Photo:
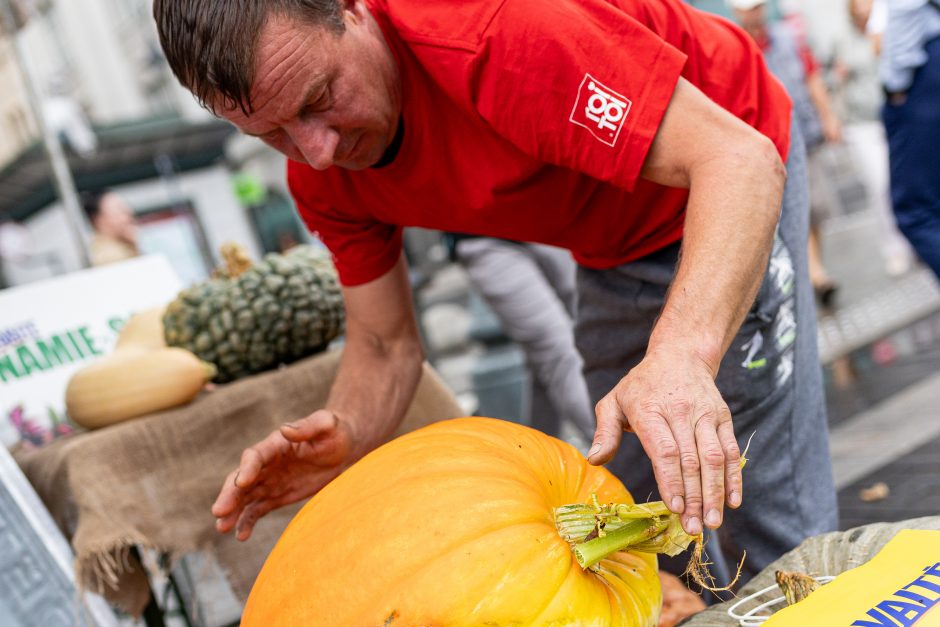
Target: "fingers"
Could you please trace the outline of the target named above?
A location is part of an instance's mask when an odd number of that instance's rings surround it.
[[[684,493],[684,508],[681,512],[683,528],[691,535],[698,535],[703,530],[703,501],[702,466],[697,446],[696,435],[692,420],[694,405],[692,401],[675,402],[670,409],[671,415],[668,421],[679,450],[679,467],[673,471],[680,475]]]
[[[234,484],[237,488],[244,489],[250,488],[258,478],[263,468],[281,455],[290,445],[279,431],[273,431],[264,440],[243,451],[238,471],[234,479]]]
[[[238,487],[237,483],[240,478],[240,470],[236,469],[226,477],[219,495],[211,509],[212,515],[216,517],[216,530],[221,533],[228,533],[235,527],[246,508],[245,502],[249,497],[249,488]]]
[[[670,510],[681,515],[682,526],[689,535],[699,535],[705,527],[717,528],[721,524],[725,502],[731,507],[738,507],[742,499],[741,459],[734,433],[730,411],[717,389],[711,372],[694,366],[677,370],[674,358],[663,360],[663,354],[650,355],[617,384],[596,406],[597,430],[588,458],[591,464],[598,465],[610,461],[621,442],[623,430],[629,427],[635,432],[652,464],[658,489],[663,501]]]
[[[223,517],[217,518],[215,526],[217,531],[224,534],[230,532],[234,527],[241,513],[241,509]]]
[[[227,476],[216,500],[211,509],[212,515],[216,517],[216,530],[220,533],[228,533],[234,528],[243,511],[243,503],[245,491],[236,486],[235,482],[240,471],[236,469]]]
[[[700,491],[694,483],[686,480],[686,468],[692,460],[689,451],[694,451],[694,441],[691,430],[686,420],[684,428],[682,421],[676,420],[675,428],[667,421],[664,413],[650,412],[638,416],[634,428],[644,449],[651,460],[656,481],[663,501],[670,510],[678,514],[683,514],[683,526],[689,531],[686,525],[689,518],[693,516],[696,504],[700,507],[701,500]]]
[[[315,412],[304,418],[282,425],[279,432],[289,441],[297,443],[311,440],[318,437],[332,434],[338,428],[338,420],[336,415],[331,411],[323,409]]]
[[[593,465],[601,465],[611,460],[619,447],[624,429],[627,422],[613,393],[610,393],[597,403],[595,410],[597,421],[597,426],[592,446],[587,457],[588,461]]]
[[[646,453],[650,457],[661,498],[670,510],[682,515],[682,526],[688,534],[696,535],[702,532],[704,527],[717,528],[722,523],[725,498],[734,508],[741,503],[741,486],[740,455],[734,435],[730,413],[726,404],[707,399],[696,404],[692,401],[673,401],[654,410],[638,411],[632,422]]]
[[[219,532],[226,533],[232,529],[243,507],[243,501],[248,490],[255,484],[263,467],[279,456],[289,444],[278,431],[274,431],[262,441],[243,451],[238,468],[227,475],[217,498],[211,508],[212,515],[217,518],[216,527]]]
[[[217,518],[223,518],[235,511],[238,504],[238,495],[239,491],[233,482],[238,471],[236,470],[231,472],[226,476],[219,494],[216,499],[211,508],[211,514]]]
[[[263,501],[255,501],[246,506],[238,518],[236,529],[236,539],[240,541],[245,541],[249,539],[258,520],[278,506],[268,499]]]
[[[309,447],[309,454],[311,462],[324,467],[334,466],[342,462],[346,459],[351,443],[350,434],[334,412],[327,410],[320,410],[304,418],[281,426],[280,433],[287,440],[294,443],[302,443]]]
[[[743,494],[743,481],[741,465],[741,454],[735,436],[729,410],[726,419],[721,421],[718,427],[718,438],[725,456],[725,484],[727,503],[733,510],[741,506]]]
[[[725,493],[724,489],[725,481],[725,456],[717,434],[718,418],[717,409],[708,407],[695,417],[694,430],[701,471],[700,477],[703,501],[702,506],[704,524],[711,528],[716,528],[721,524]]]

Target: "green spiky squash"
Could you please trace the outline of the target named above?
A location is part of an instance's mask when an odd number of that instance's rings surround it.
[[[167,308],[162,319],[167,345],[182,347],[216,366],[218,373],[214,381],[222,383],[274,368],[321,351],[344,330],[344,308],[336,271],[327,252],[307,246],[298,246],[283,254],[267,254],[260,263],[252,264],[241,249],[232,246],[222,250],[228,267],[212,279],[183,291]]]

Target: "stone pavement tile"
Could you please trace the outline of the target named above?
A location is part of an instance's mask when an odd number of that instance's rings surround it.
[[[877,349],[869,347],[848,357],[850,370],[854,379],[841,387],[835,384],[832,367],[825,369],[827,382],[826,391],[829,426],[833,428],[880,403],[910,386],[940,371],[940,315],[934,315],[915,326],[894,334],[887,340],[891,349],[900,354],[880,365],[872,358]],[[932,337],[926,338],[928,331]]]
[[[846,529],[875,522],[892,522],[918,517],[940,515],[940,436],[907,454],[859,479],[839,491],[840,529]],[[860,499],[859,492],[878,482],[885,482],[890,490],[889,496],[883,500],[866,503]]]
[[[926,443],[940,437],[940,374],[934,373],[868,410],[860,413],[830,430],[830,444],[834,474],[837,487],[849,485],[877,470],[904,458]]]
[[[854,351],[869,346],[890,335],[916,325],[922,320],[940,311],[940,286],[932,272],[925,268],[921,268],[892,282],[889,286],[881,288],[854,303],[839,304],[835,311],[820,316],[818,323],[819,354],[822,363],[829,363]]]
[[[888,275],[885,270],[878,251],[881,236],[879,223],[875,214],[869,210],[842,216],[834,217],[822,223],[820,233],[824,262],[829,274],[838,283],[837,305],[841,307],[848,306],[859,302],[890,287],[895,282],[895,278]]]

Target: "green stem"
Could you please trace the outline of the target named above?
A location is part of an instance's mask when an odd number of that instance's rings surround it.
[[[218,373],[218,369],[213,363],[205,361],[201,361],[201,365],[204,372],[204,376],[206,381],[211,381],[216,377]]]
[[[647,541],[666,529],[669,523],[651,518],[645,518],[630,521],[620,527],[601,536],[574,546],[573,551],[580,566],[586,569],[600,561],[612,553],[626,549],[633,545]]]

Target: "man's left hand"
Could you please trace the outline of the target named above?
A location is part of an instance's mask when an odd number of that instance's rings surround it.
[[[660,347],[648,353],[641,363],[627,374],[596,406],[597,428],[589,458],[591,464],[600,465],[613,458],[625,430],[634,431],[651,461],[662,500],[671,511],[682,515],[682,524],[688,534],[697,535],[703,531],[702,520],[710,529],[721,525],[724,501],[732,508],[740,506],[742,495],[740,453],[734,434],[731,415],[714,382],[714,374],[704,360],[681,350]]]

